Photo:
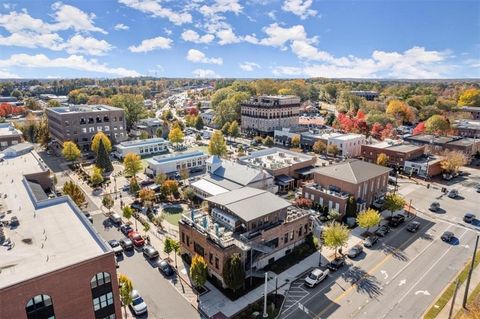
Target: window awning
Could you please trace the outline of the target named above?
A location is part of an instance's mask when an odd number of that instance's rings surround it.
[[[292,182],[295,180],[289,176],[283,174],[276,177],[276,179],[278,184],[283,186],[287,186]]]
[[[313,173],[313,171],[315,168],[315,167],[310,165],[310,166],[305,167],[300,169],[295,170],[296,173],[302,176],[305,176]]]

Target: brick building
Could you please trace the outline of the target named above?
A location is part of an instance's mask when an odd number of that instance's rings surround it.
[[[387,191],[388,174],[391,169],[389,168],[359,160],[349,160],[341,163],[319,168],[314,171],[314,176],[313,183],[309,184],[303,186],[303,197],[310,199],[321,206],[338,210],[341,214],[345,214],[348,199],[351,195],[355,198],[358,212],[370,206],[374,201],[383,197]]]
[[[408,136],[403,139],[415,145],[425,145],[425,152],[431,154],[440,154],[440,155],[446,151],[451,151],[455,150],[463,152],[470,159],[475,153],[480,151],[480,140],[473,138],[464,137],[458,136],[438,136],[427,134],[418,134],[420,135]]]
[[[299,122],[300,102],[300,98],[295,96],[257,96],[259,97],[254,97],[247,101],[241,103],[241,130],[250,134],[273,135],[275,129],[291,127],[297,126]]]
[[[100,237],[86,217],[68,196],[50,198],[52,184],[49,171],[36,152],[32,151],[15,157],[6,157],[0,165],[0,175],[2,180],[10,182],[0,184],[1,201],[0,219],[5,226],[0,226],[0,318],[30,319],[47,318],[66,318],[73,319],[96,318],[122,318],[115,262],[113,251]],[[8,224],[12,216],[18,217],[19,225]]]
[[[362,159],[371,163],[376,163],[378,156],[383,153],[388,156],[388,167],[403,168],[406,161],[412,160],[421,157],[425,151],[425,147],[421,145],[414,145],[401,141],[387,140],[382,142],[374,144],[365,144],[361,145],[361,155]]]
[[[73,105],[66,107],[58,107],[46,109],[51,137],[61,145],[68,140],[75,142],[83,151],[89,151],[92,139],[96,133],[102,131],[109,137],[113,145],[127,139],[126,125],[124,113],[123,109],[105,105]]]
[[[243,262],[247,277],[291,252],[294,247],[304,241],[306,236],[310,231],[310,225],[309,214],[305,211],[292,208],[289,202],[267,191],[248,187],[245,187],[205,199],[208,203],[208,211],[193,211],[189,214],[185,214],[179,222],[181,253],[192,257],[197,254],[203,256],[208,265],[208,272],[212,278],[223,284],[222,272],[225,261],[234,253],[239,253]]]

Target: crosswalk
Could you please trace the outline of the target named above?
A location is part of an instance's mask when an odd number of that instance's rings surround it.
[[[294,307],[297,306],[298,302],[310,293],[304,289],[304,283],[303,279],[299,279],[291,284],[285,301],[283,307],[283,313],[286,313],[289,309]]]

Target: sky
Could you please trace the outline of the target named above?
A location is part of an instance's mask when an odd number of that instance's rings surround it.
[[[73,78],[84,77],[107,78],[144,76],[202,78],[308,78],[312,77],[349,78],[435,79],[440,78],[480,78],[480,1],[476,0],[268,0],[108,0],[47,1],[41,0],[18,1],[0,0],[0,78]]]

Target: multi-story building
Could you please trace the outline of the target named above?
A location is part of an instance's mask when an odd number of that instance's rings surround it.
[[[299,185],[300,182],[311,179],[313,175],[312,171],[316,162],[316,157],[305,154],[273,147],[268,149],[253,152],[246,156],[239,158],[240,162],[249,165],[263,169],[275,177],[275,182],[279,187],[279,192],[285,192]]]
[[[360,156],[361,152],[361,145],[365,143],[365,135],[349,133],[350,134],[341,134],[336,136],[332,136],[328,138],[328,145],[336,145],[339,151],[341,156],[348,158]]]
[[[190,151],[192,152],[175,153],[157,156],[147,159],[148,166],[146,169],[146,174],[150,175],[155,176],[161,173],[168,174],[173,174],[183,169],[187,169],[191,171],[203,170],[205,166],[208,155],[200,151]]]
[[[304,185],[302,191],[304,197],[310,199],[321,206],[335,209],[343,215],[346,211],[347,201],[351,195],[355,198],[358,212],[370,206],[374,201],[383,197],[387,190],[388,174],[391,169],[389,168],[359,160],[348,160],[344,162],[315,169],[313,183]]]
[[[208,211],[193,211],[183,216],[179,223],[181,252],[191,258],[195,255],[201,255],[207,261],[209,275],[224,285],[222,273],[224,263],[232,254],[237,253],[241,256],[247,276],[251,276],[255,271],[263,268],[291,252],[293,248],[303,242],[310,231],[310,225],[309,214],[305,211],[293,208],[289,202],[267,191],[248,187],[245,187],[205,199],[208,204]]]
[[[192,183],[191,186],[197,196],[202,199],[228,192],[228,191],[246,186],[266,190],[276,194],[278,187],[274,183],[274,177],[265,170],[231,161],[227,160],[223,160],[217,156],[211,156],[206,162],[206,169],[207,175]]]
[[[11,123],[0,123],[0,150],[3,150],[13,145],[15,145],[22,142],[23,137],[22,132],[14,127]]]
[[[456,150],[462,152],[470,159],[475,153],[480,151],[480,140],[473,138],[464,137],[458,136],[437,136],[429,134],[420,134],[416,135],[404,137],[404,140],[409,142],[415,145],[425,145],[425,153],[432,154],[441,154],[446,151],[452,151]]]
[[[457,120],[452,126],[456,131],[458,135],[463,137],[480,138],[480,120]]]
[[[460,109],[464,112],[466,112],[471,113],[472,119],[475,120],[480,120],[480,107],[468,106],[464,106]]]
[[[149,156],[168,152],[168,147],[170,143],[162,138],[148,138],[150,139],[140,140],[142,139],[122,142],[115,146],[115,156],[120,159],[122,159],[129,153],[133,153],[142,156]]]
[[[350,93],[356,96],[362,97],[369,101],[372,101],[379,97],[379,93],[375,91],[373,91],[355,90],[354,91],[350,91]]]
[[[123,109],[105,105],[73,105],[66,107],[47,108],[46,111],[49,123],[50,136],[61,145],[68,140],[75,142],[83,151],[89,151],[92,139],[96,133],[102,131],[109,137],[113,144],[119,143],[127,138],[126,125]]]
[[[165,133],[165,126],[163,121],[159,119],[155,118],[148,118],[146,119],[142,119],[137,122],[134,126],[130,133],[133,136],[140,136],[142,132],[146,132],[147,133],[149,138],[158,137],[159,137],[157,133],[160,128],[162,132],[161,138],[162,137],[166,138],[168,135],[168,130]],[[168,128],[168,124],[167,127]]]
[[[372,144],[361,144],[361,155],[362,159],[371,163],[376,163],[378,156],[383,153],[388,156],[388,166],[403,169],[406,161],[413,160],[420,157],[424,154],[425,150],[424,146],[417,145],[413,145],[402,141],[390,140],[386,140],[380,143]]]
[[[202,118],[204,125],[209,126],[214,126],[213,123],[214,125],[213,121],[215,113],[213,109],[208,109],[203,112],[200,113],[200,117]]]
[[[53,184],[49,170],[34,150],[14,157],[5,157],[0,164],[0,177],[4,182],[0,186],[1,199],[0,221],[0,318],[32,319],[43,318],[70,318],[74,319],[95,318],[106,318],[113,319],[122,317],[114,253],[95,230],[84,214],[68,196],[54,197],[52,190]],[[18,224],[11,223],[14,215],[18,219]]]
[[[252,134],[269,135],[273,135],[275,129],[297,126],[299,122],[300,102],[300,98],[293,96],[257,96],[259,97],[254,97],[247,101],[241,103],[241,127],[244,132]]]

